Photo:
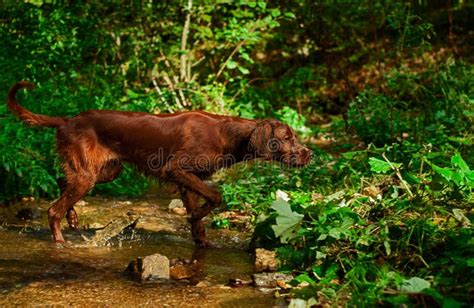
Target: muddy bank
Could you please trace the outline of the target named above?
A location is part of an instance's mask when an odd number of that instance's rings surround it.
[[[46,210],[49,205],[46,201],[31,201],[0,208],[0,305],[50,304],[71,305],[110,305],[117,304],[126,305],[217,306],[271,306],[281,304],[275,301],[272,294],[263,293],[251,287],[231,288],[225,286],[230,278],[248,279],[253,271],[253,258],[244,250],[250,235],[228,230],[210,230],[209,237],[215,248],[197,252],[192,241],[185,218],[168,210],[169,199],[153,199],[127,200],[90,198],[76,208],[82,226],[88,226],[87,230],[76,231],[67,229],[67,223],[63,221],[63,231],[67,242],[64,246],[52,243],[46,220]],[[123,272],[132,259],[160,252],[170,259],[187,258],[199,258],[202,265],[198,277],[194,280],[141,283],[126,278]],[[135,230],[100,247],[85,247],[83,237],[93,235],[94,229],[104,227],[112,220],[128,215],[140,218]],[[40,209],[30,217],[23,217],[17,213],[25,209]]]

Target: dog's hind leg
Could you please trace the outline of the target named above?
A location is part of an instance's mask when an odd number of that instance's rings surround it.
[[[92,173],[84,171],[79,172],[66,172],[67,178],[66,184],[64,190],[61,194],[60,198],[48,209],[48,220],[53,236],[55,242],[65,242],[61,232],[60,223],[67,211],[72,209],[73,213],[75,213],[73,205],[83,197],[93,186],[97,177]]]
[[[72,229],[77,229],[79,225],[79,221],[77,213],[74,208],[75,207],[71,207],[67,210],[66,214],[66,218],[68,222],[69,227]],[[57,181],[61,194],[66,190],[67,185],[67,181],[65,177],[60,177]]]
[[[111,161],[107,163],[102,167],[100,172],[97,178],[96,183],[105,183],[113,181],[119,174],[123,168],[123,165],[117,160]],[[72,205],[71,207],[67,209],[66,213],[66,217],[68,224],[71,229],[77,229],[79,226],[79,221],[77,213]],[[66,189],[67,185],[67,181],[65,177],[62,177],[57,180],[61,193],[62,194]]]

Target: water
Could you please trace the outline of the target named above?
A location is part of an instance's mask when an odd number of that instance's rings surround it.
[[[206,306],[267,307],[279,304],[271,294],[263,293],[251,287],[230,288],[225,285],[231,277],[248,280],[253,271],[253,262],[251,257],[243,248],[249,236],[236,232],[211,231],[209,236],[211,243],[219,247],[205,250],[196,250],[190,237],[185,218],[169,213],[166,207],[169,200],[159,200],[145,199],[128,202],[95,198],[87,198],[87,204],[76,207],[82,225],[98,226],[103,225],[127,213],[141,216],[136,232],[120,240],[115,240],[111,246],[101,247],[86,247],[82,235],[91,236],[92,231],[81,231],[67,230],[67,223],[63,221],[63,230],[67,243],[63,245],[53,244],[46,220],[47,202],[42,201],[24,202],[0,209],[0,305],[101,305]],[[143,283],[130,280],[123,273],[129,262],[137,257],[149,255],[159,253],[170,258],[198,259],[202,266],[197,277],[188,281],[147,282]],[[41,210],[32,216],[39,216],[32,220],[22,220],[15,216],[19,209],[32,208]],[[204,286],[195,286],[200,282],[204,282]]]

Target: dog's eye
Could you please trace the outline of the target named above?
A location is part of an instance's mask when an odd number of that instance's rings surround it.
[[[284,140],[287,141],[289,141],[293,138],[290,136],[286,136]]]

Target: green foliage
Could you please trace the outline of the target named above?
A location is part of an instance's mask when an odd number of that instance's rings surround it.
[[[284,269],[299,272],[293,283],[295,296],[314,302],[328,301],[341,304],[347,300],[347,294],[351,294],[349,301],[354,304],[367,303],[416,304],[416,298],[422,297],[442,305],[459,305],[473,300],[464,292],[473,284],[470,278],[474,273],[471,265],[474,248],[472,222],[472,207],[474,203],[472,181],[473,147],[467,140],[472,139],[472,132],[469,99],[473,94],[465,82],[452,75],[450,88],[437,93],[435,100],[425,101],[422,92],[416,93],[408,100],[400,89],[394,89],[389,100],[396,116],[387,118],[387,95],[370,90],[362,93],[351,105],[347,121],[357,129],[358,137],[374,142],[362,150],[348,152],[336,157],[316,151],[316,161],[304,169],[291,171],[281,167],[257,165],[241,174],[243,178],[224,188],[224,197],[228,204],[239,204],[229,190],[245,192],[245,202],[256,205],[254,209],[261,221],[254,232],[259,244],[276,248]],[[436,79],[459,69],[452,66],[443,66],[431,76]],[[287,202],[276,198],[276,188],[288,192],[291,199]],[[344,126],[334,126],[329,133],[338,137]],[[354,110],[362,100],[367,107],[362,113]],[[468,65],[460,64],[460,71],[470,70]],[[446,112],[440,116],[437,108],[441,108]],[[449,121],[443,117],[448,114],[454,119]],[[442,102],[452,99],[450,106]],[[420,106],[412,100],[419,99]],[[410,103],[410,109],[402,100]]]
[[[472,212],[472,191],[437,177],[439,171],[423,167],[420,174],[419,152],[413,152],[404,162],[396,163],[384,158],[392,155],[392,148],[371,148],[366,151],[358,151],[336,159],[336,163],[328,164],[333,159],[326,156],[326,161],[318,161],[319,171],[303,174],[304,169],[293,171],[281,169],[281,178],[298,177],[304,183],[323,182],[330,179],[333,193],[324,193],[324,188],[316,184],[300,188],[296,182],[278,185],[290,194],[289,203],[278,198],[269,208],[258,207],[257,214],[265,210],[267,218],[257,225],[256,236],[262,239],[261,244],[273,246],[279,241],[277,250],[285,270],[297,270],[301,274],[295,278],[294,285],[309,283],[305,289],[296,289],[296,296],[308,299],[322,292],[332,301],[340,301],[348,293],[352,294],[352,303],[368,302],[411,303],[414,296],[423,295],[441,304],[455,299],[465,302],[469,300],[461,290],[470,285],[470,278],[474,273],[471,265],[474,246],[472,239],[473,231],[471,226]],[[457,153],[452,158],[446,157],[447,162],[455,161],[465,172],[470,170]],[[255,199],[261,198],[271,184],[261,186],[259,191],[253,191]],[[240,178],[234,185],[243,189],[253,185]],[[363,180],[359,188],[350,184],[353,176]],[[456,203],[450,203],[454,192],[458,194]],[[461,168],[456,169],[453,162],[450,172],[461,172]],[[260,171],[276,166],[258,166]],[[411,174],[417,180],[409,181],[406,174]],[[372,168],[359,169],[361,163]],[[371,156],[375,154],[385,159],[381,160]],[[270,181],[271,176],[259,180]],[[266,198],[275,200],[275,194]],[[225,193],[226,198],[233,197]]]
[[[271,209],[275,210],[277,214],[276,220],[276,224],[272,226],[272,228],[276,237],[279,237],[282,243],[286,243],[290,240],[296,237],[295,231],[300,227],[299,225],[302,220],[303,215],[292,211],[290,205],[281,199],[277,199],[279,200],[274,201],[271,207]]]
[[[474,71],[472,65],[449,61],[446,65],[430,70],[414,73],[404,73],[398,70],[391,73],[387,79],[388,93],[381,93],[368,89],[362,92],[350,105],[348,113],[348,122],[355,130],[360,138],[368,143],[373,143],[379,146],[396,142],[407,139],[417,143],[424,142],[439,146],[447,140],[452,143],[467,142],[466,134],[471,131],[474,118],[473,89],[472,78],[466,77]]]

